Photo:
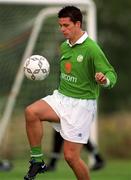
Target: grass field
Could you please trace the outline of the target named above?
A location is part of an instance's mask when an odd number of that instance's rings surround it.
[[[110,160],[112,161],[108,161],[104,169],[103,169],[99,171],[91,172],[91,180],[131,180],[131,162],[128,160]],[[44,174],[39,175],[37,178],[37,180],[76,180],[73,173],[72,172],[65,162],[62,160],[60,160],[58,164],[58,168],[56,171],[52,172],[48,172]],[[27,167],[26,160],[15,160],[14,162],[13,160],[14,168],[9,172],[0,172],[0,180],[19,180],[23,179],[23,175],[25,174]]]

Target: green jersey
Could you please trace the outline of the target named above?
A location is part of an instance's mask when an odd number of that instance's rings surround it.
[[[66,41],[61,45],[61,50],[60,69],[61,73],[60,78],[59,92],[67,96],[76,98],[85,99],[96,99],[99,95],[99,86],[95,79],[95,73],[97,72],[101,72],[106,75],[107,78],[109,79],[110,83],[108,87],[113,87],[116,81],[116,74],[113,68],[98,45],[93,40],[88,37],[86,37],[83,41],[83,42],[76,44],[72,46]]]

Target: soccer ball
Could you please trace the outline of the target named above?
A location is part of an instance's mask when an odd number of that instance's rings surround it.
[[[24,73],[27,78],[31,80],[43,80],[49,75],[50,69],[50,65],[47,59],[44,57],[40,55],[32,55],[32,56],[26,59],[24,65]]]

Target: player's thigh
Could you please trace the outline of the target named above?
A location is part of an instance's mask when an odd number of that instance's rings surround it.
[[[56,113],[51,107],[48,103],[43,100],[39,100],[35,102],[27,107],[27,112],[29,109],[29,111],[34,113],[34,114],[38,116],[41,121],[48,121],[55,122],[59,122],[59,118]]]

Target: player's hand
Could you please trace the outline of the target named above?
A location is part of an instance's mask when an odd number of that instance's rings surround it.
[[[107,79],[105,75],[101,72],[97,72],[95,75],[95,80],[96,80],[98,84],[105,85],[107,83]]]

